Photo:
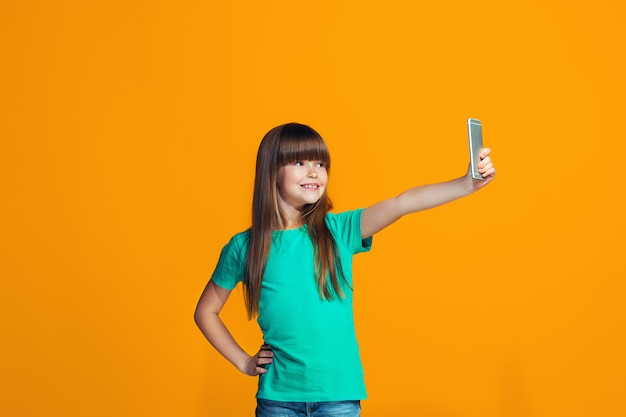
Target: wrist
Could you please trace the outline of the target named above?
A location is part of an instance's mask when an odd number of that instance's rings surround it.
[[[461,197],[467,196],[473,193],[475,190],[473,182],[474,181],[470,174],[468,172],[468,174],[464,176],[457,179],[457,181],[459,185],[460,192],[462,193]]]
[[[251,357],[246,354],[239,356],[235,359],[231,360],[231,362],[235,367],[236,369],[245,374],[248,374],[247,369],[248,369],[248,365],[250,358]]]
[[[238,369],[244,374],[249,376],[254,375],[254,372],[250,372],[252,368],[253,371],[256,366],[255,361],[255,357],[251,356],[247,356],[243,361],[239,367],[238,365]],[[252,367],[251,367],[251,363],[253,363]]]

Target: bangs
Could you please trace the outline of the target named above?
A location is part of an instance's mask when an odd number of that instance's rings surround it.
[[[308,160],[313,161],[321,161],[326,164],[327,170],[330,166],[330,155],[327,147],[322,137],[313,129],[307,126],[293,123],[284,126],[281,135],[281,144],[279,147],[277,158],[278,166],[283,166],[292,162]]]

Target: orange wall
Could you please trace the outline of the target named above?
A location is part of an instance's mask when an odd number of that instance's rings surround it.
[[[492,185],[477,195],[403,220],[376,236],[373,252],[356,258],[357,325],[370,397],[363,405],[363,416],[488,417],[626,416],[623,376],[626,371],[624,333],[625,137],[625,5],[619,0],[506,2],[489,0],[438,2],[386,1],[381,3],[320,1],[216,2],[184,1],[4,2],[0,5],[0,273],[1,361],[0,414],[8,416],[249,416],[253,413],[255,380],[239,374],[209,346],[191,320],[195,304],[228,237],[248,226],[255,152],[262,135],[274,125],[290,121],[308,123],[325,135],[335,159],[330,192],[338,211],[364,206],[418,184],[461,176],[467,163],[465,118],[482,118],[486,144],[493,148],[499,175]],[[262,342],[254,322],[247,322],[238,290],[223,315],[237,337],[251,352]]]

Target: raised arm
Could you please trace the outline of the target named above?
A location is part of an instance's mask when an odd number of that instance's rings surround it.
[[[480,157],[481,161],[478,168],[484,180],[474,180],[469,172],[464,176],[450,181],[414,187],[395,197],[384,200],[363,210],[361,221],[362,238],[366,238],[378,232],[398,220],[404,215],[432,208],[468,195],[490,183],[493,179],[496,172],[490,157],[490,149],[486,148],[481,151]]]
[[[273,354],[267,345],[262,346],[260,351],[255,356],[250,356],[240,347],[224,324],[219,315],[231,292],[231,291],[220,287],[211,281],[209,281],[199,301],[195,311],[194,318],[196,323],[209,342],[214,346],[216,350],[242,372],[248,375],[252,376],[267,372],[261,365],[267,364],[271,363]]]

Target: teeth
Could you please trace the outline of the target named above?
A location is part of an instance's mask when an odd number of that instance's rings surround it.
[[[316,185],[311,185],[307,184],[302,186],[305,188],[312,189],[316,189],[319,187]]]

